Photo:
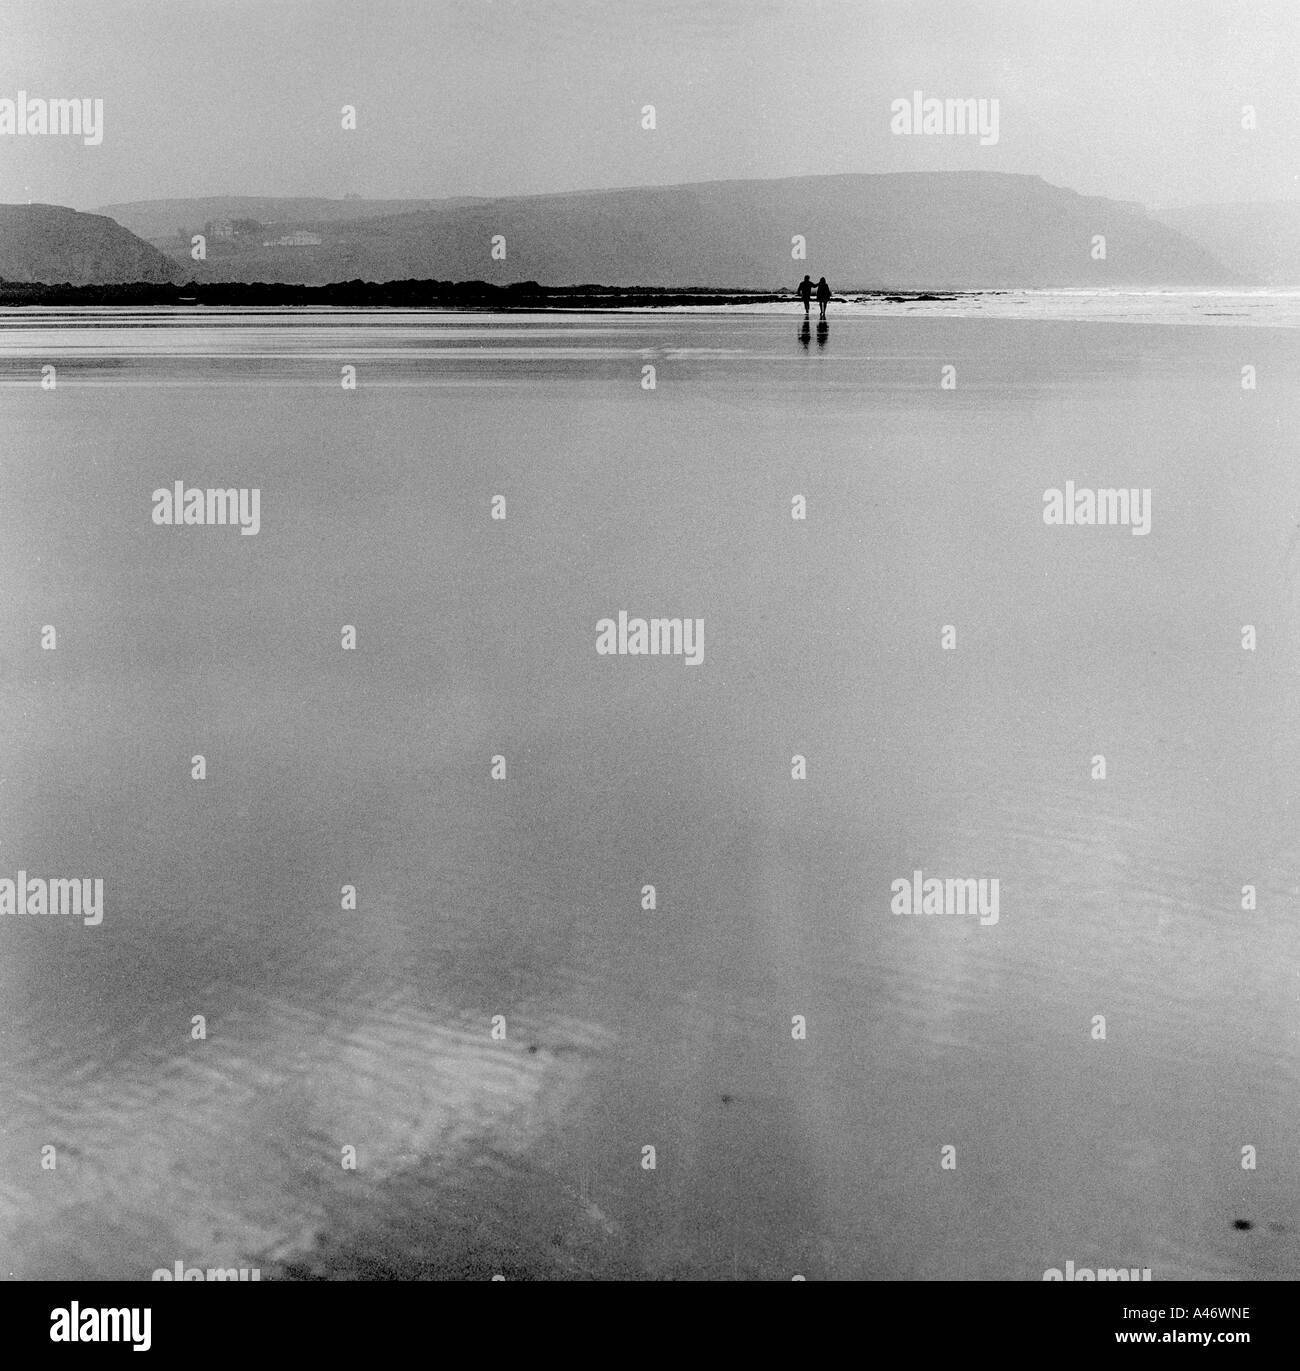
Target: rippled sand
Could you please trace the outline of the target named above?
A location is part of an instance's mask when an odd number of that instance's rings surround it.
[[[739,314],[539,317],[178,313],[165,328],[131,316],[1,316],[0,868],[105,879],[104,924],[0,917],[0,1263],[16,1277],[145,1278],[160,1265],[252,1265],[273,1276],[1038,1279],[1049,1266],[1151,1266],[1154,1279],[1295,1276],[1300,1218],[1292,1161],[1300,1014],[1297,670],[1300,666],[1300,342],[1291,330],[841,315],[804,340],[795,317]],[[596,656],[596,620],[620,611],[705,618],[705,661]],[[150,492],[176,482],[261,489],[261,532],[152,526]],[[1152,533],[1043,525],[1043,490],[1066,482],[1151,489]],[[914,872],[1000,878],[999,922],[890,913],[891,883]],[[358,651],[340,651],[340,625],[358,626]]]

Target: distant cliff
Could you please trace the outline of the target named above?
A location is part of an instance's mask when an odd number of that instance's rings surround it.
[[[162,282],[178,281],[188,274],[178,263],[109,218],[46,204],[0,205],[0,279],[13,282],[64,283],[86,285],[129,281]]]
[[[1154,212],[1161,221],[1203,247],[1252,285],[1300,288],[1300,200],[1251,203],[1195,205]]]
[[[208,240],[208,261],[197,269],[188,259],[188,244],[177,235],[166,245],[182,270],[201,279],[316,284],[349,280],[478,279],[501,285],[516,282],[765,289],[791,287],[805,271],[827,277],[835,289],[958,289],[1040,287],[1209,286],[1247,283],[1204,247],[1132,203],[1078,195],[1034,176],[972,171],[746,180],[483,200],[438,201],[403,213],[387,212],[390,202],[326,202],[252,200],[173,201],[123,207],[140,227],[158,227],[164,219],[198,233],[216,208],[253,210],[265,230]],[[301,229],[301,243],[266,246]],[[793,255],[796,235],[806,242],[806,260]]]
[[[320,222],[372,218],[469,203],[474,201],[421,198],[394,200],[368,200],[357,197],[337,199],[314,197],[213,196],[196,198],[141,201],[102,206],[95,212],[106,215],[147,241],[177,240],[178,235],[202,232],[206,223],[252,219],[269,226],[296,226]]]

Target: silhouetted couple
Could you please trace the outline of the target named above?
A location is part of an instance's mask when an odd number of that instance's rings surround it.
[[[831,290],[824,275],[816,285],[815,290],[820,312],[819,319],[825,321],[827,304],[831,298]],[[805,315],[809,316],[810,304],[814,289],[810,277],[807,273],[797,288],[797,293],[804,305]]]

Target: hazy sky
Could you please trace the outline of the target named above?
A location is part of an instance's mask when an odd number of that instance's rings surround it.
[[[1300,197],[1300,0],[617,0],[0,0],[0,98],[97,96],[104,100],[104,142],[91,148],[70,137],[0,136],[0,202],[32,199],[89,208],[118,201],[210,194],[425,196],[501,194],[754,176],[973,167],[1033,173],[1080,191],[1160,204]],[[999,140],[890,134],[890,102],[918,89],[928,96],[999,99]],[[340,128],[345,103],[357,107],[357,130]],[[656,106],[656,130],[640,128],[645,103]],[[1242,106],[1256,107],[1258,129],[1242,129]]]

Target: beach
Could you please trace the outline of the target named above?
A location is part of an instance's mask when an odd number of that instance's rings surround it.
[[[890,316],[834,305],[824,338],[794,309],[514,316],[343,311],[0,312],[2,706],[0,861],[3,873],[103,879],[102,923],[16,912],[1,918],[0,1270],[23,1279],[143,1279],[180,1259],[281,1277],[1039,1280],[1048,1267],[1151,1267],[1155,1279],[1290,1279],[1300,1253],[1293,1105],[1300,1082],[1297,798],[1300,793],[1300,342],[1287,306],[1269,298],[1235,327],[1167,326],[1108,301],[1103,318]],[[154,491],[258,490],[260,527],[154,522]],[[1045,493],[1076,488],[1145,492],[1150,525],[1044,522]],[[598,622],[702,620],[701,654],[598,652]],[[890,908],[896,881],[923,893],[926,878],[999,882],[996,922],[966,909]],[[39,1163],[55,1147],[59,1186]]]

